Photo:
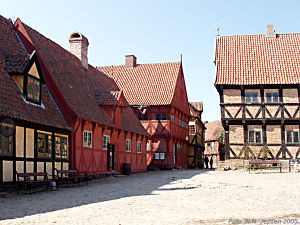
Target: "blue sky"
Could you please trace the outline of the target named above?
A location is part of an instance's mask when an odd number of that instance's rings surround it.
[[[137,58],[138,63],[151,63],[179,61],[182,53],[184,71],[189,101],[204,101],[204,107],[203,120],[211,121],[220,119],[219,99],[218,94],[213,84],[215,79],[215,68],[213,62],[214,58],[216,30],[214,25],[218,22],[221,36],[247,34],[263,34],[267,24],[274,24],[276,33],[300,33],[300,1],[257,0],[243,1],[217,0],[213,1],[169,0],[102,0],[95,1],[89,0],[53,1],[15,1],[11,0],[1,2],[0,14],[5,17],[14,19],[19,18],[27,24],[63,47],[69,49],[68,37],[74,30],[83,33],[89,40],[89,63],[95,66],[116,65],[124,64],[124,56],[128,54],[134,54]]]

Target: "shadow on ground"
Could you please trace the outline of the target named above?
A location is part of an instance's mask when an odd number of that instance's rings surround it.
[[[153,171],[142,173],[134,174],[130,176],[115,177],[111,177],[91,182],[87,187],[84,183],[79,186],[75,186],[68,188],[62,188],[58,191],[52,191],[38,192],[31,195],[23,194],[10,194],[4,198],[0,198],[1,207],[0,214],[0,220],[19,218],[32,215],[70,208],[106,201],[135,196],[151,195],[153,191],[169,191],[178,190],[178,188],[163,188],[163,186],[182,179],[189,179],[199,174],[215,170],[213,169],[195,170],[187,170]],[[193,187],[187,187],[185,188],[180,188],[180,190],[187,190]]]

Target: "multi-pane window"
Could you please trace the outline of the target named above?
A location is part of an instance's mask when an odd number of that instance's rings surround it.
[[[27,76],[27,84],[26,99],[35,102],[40,102],[40,89],[41,91],[40,84],[40,80],[36,78],[30,77],[32,76]]]
[[[175,117],[172,113],[171,115],[171,122],[174,123],[175,123]]]
[[[167,114],[165,113],[157,113],[156,116],[156,120],[160,121],[161,120],[167,120]]]
[[[189,125],[189,131],[193,133],[195,132],[195,125]]]
[[[141,142],[137,142],[137,153],[142,153],[142,143]]]
[[[185,128],[185,123],[186,122],[182,121],[182,127]]]
[[[248,103],[257,103],[259,102],[258,97],[258,93],[256,92],[246,92],[245,95],[245,102]]]
[[[266,94],[266,103],[278,103],[279,101],[279,93],[277,92],[269,92],[267,93]]]
[[[286,142],[289,143],[293,144],[295,143],[299,143],[299,132],[297,131],[286,131]]]
[[[147,151],[150,151],[150,141],[148,139],[147,144]]]
[[[68,136],[62,135],[60,135],[56,134],[55,139],[55,157],[57,158],[68,159],[69,152],[68,141]]]
[[[142,114],[138,114],[138,116],[139,120],[143,121],[147,121],[148,119],[148,114],[146,113],[144,114],[140,113]]]
[[[131,152],[131,140],[130,139],[126,139],[126,152]]]
[[[182,122],[180,118],[178,121],[178,125],[181,126]]]
[[[261,142],[261,132],[259,131],[249,131],[248,134],[248,139],[249,143],[258,144],[262,143]]]
[[[37,134],[37,147],[38,157],[45,158],[50,158],[52,154],[52,134],[50,133],[46,133],[38,131]]]
[[[157,160],[165,160],[165,153],[163,152],[156,152],[154,156],[154,159]]]
[[[107,150],[108,149],[108,145],[110,142],[110,136],[106,135],[103,135],[103,150]]]
[[[92,147],[92,132],[88,131],[84,131],[83,136],[83,147],[93,148]]]
[[[0,135],[0,155],[3,156],[12,156],[13,154],[13,136],[7,137],[6,137],[1,134]]]

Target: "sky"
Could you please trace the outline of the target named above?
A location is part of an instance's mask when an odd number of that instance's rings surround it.
[[[220,120],[219,96],[214,86],[216,72],[214,63],[215,45],[215,40],[217,33],[215,23],[219,24],[221,36],[256,34],[265,34],[266,24],[273,24],[277,33],[300,33],[300,1],[294,0],[253,0],[249,1],[217,0],[213,1],[191,0],[87,0],[65,0],[37,1],[29,0],[23,1],[1,0],[0,14],[5,17],[14,20],[18,18],[48,38],[69,50],[68,38],[72,32],[77,31],[85,35],[89,41],[89,48],[88,53],[89,63],[94,66],[121,65],[125,63],[125,55],[135,54],[138,64],[149,63],[174,62],[179,61],[182,53],[183,68],[189,101],[203,101],[203,121],[209,121]]]

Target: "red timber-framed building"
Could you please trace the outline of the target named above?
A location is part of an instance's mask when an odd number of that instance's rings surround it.
[[[62,114],[73,129],[70,135],[70,168],[85,172],[96,177],[100,174],[115,172],[122,172],[122,166],[125,162],[131,164],[131,172],[146,171],[146,146],[148,134],[140,123],[138,119],[126,100],[123,93],[118,87],[113,80],[89,64],[88,63],[87,53],[89,44],[87,38],[78,32],[72,33],[69,39],[70,45],[70,52],[61,47],[38,32],[17,19],[13,26],[28,53],[36,52],[47,85]]]
[[[135,55],[129,55],[125,57],[125,65],[100,67],[97,67],[99,70],[111,77],[124,92],[124,94],[130,105],[135,108],[135,112],[139,118],[144,127],[151,136],[147,148],[147,165],[154,167],[172,167],[174,166],[187,167],[188,124],[190,116],[189,106],[183,72],[182,66],[182,62],[147,64],[137,64]],[[143,112],[141,113],[141,107]]]
[[[28,53],[18,38],[13,27],[12,21],[0,16],[0,120],[1,124],[0,141],[0,182],[1,186],[7,183],[16,182],[16,172],[22,173],[45,172],[53,176],[54,172],[54,168],[68,168],[70,163],[69,156],[70,136],[72,128],[63,117],[53,97],[48,88],[47,76],[42,69],[41,63],[37,54],[34,50]]]
[[[245,35],[217,37],[216,44],[216,55],[215,62],[217,69],[215,85],[220,95],[220,100],[222,123],[225,129],[225,139],[226,159],[288,159],[300,157],[299,138],[300,112],[300,68],[299,64],[300,52],[300,34],[276,34],[272,25],[267,26],[266,34],[260,35]]]

